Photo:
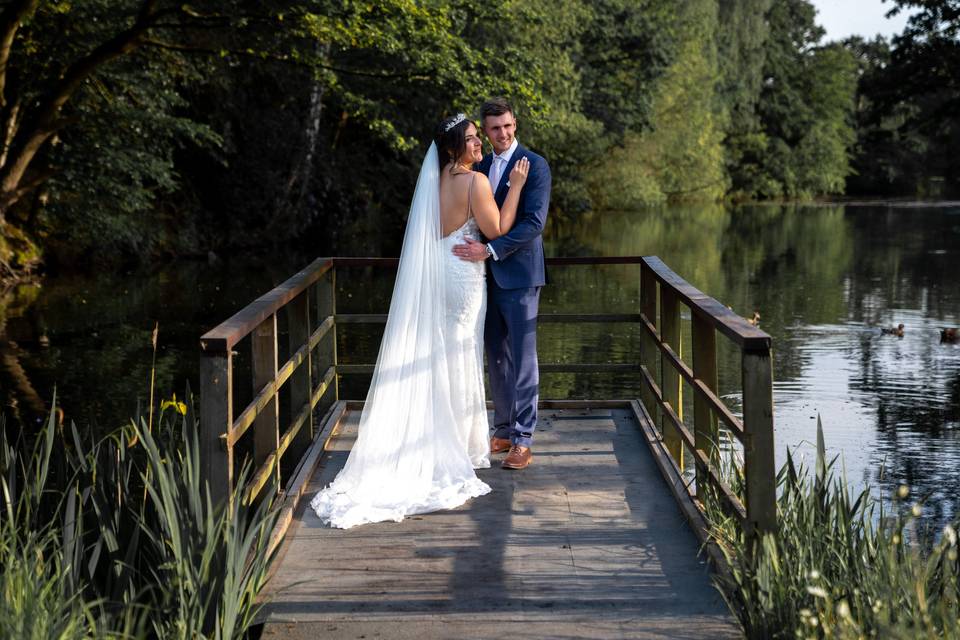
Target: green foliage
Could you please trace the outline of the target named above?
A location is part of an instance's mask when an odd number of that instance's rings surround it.
[[[716,499],[707,500],[707,509],[713,535],[732,571],[718,578],[718,586],[731,603],[749,638],[931,638],[954,637],[960,632],[960,566],[955,526],[948,526],[934,545],[922,552],[915,526],[920,506],[903,503],[910,492],[903,486],[896,497],[897,512],[891,515],[865,489],[855,498],[848,492],[846,478],[835,474],[836,459],[827,462],[822,427],[818,422],[817,453],[813,477],[803,465],[797,467],[790,455],[778,475],[778,531],[756,540],[746,540],[739,527],[725,517]]]
[[[726,137],[724,143],[728,172],[735,175],[742,162],[743,154],[756,147],[755,141],[760,132],[760,123],[756,107],[762,84],[766,42],[769,35],[767,15],[774,0],[719,0],[717,37],[718,59],[721,77],[718,87],[718,99],[727,114]]]
[[[843,191],[845,179],[850,172],[849,155],[854,139],[852,112],[856,84],[855,61],[849,51],[837,44],[818,46],[824,32],[815,22],[815,8],[806,0],[787,0],[773,5],[768,16],[770,33],[766,44],[762,86],[757,105],[761,131],[744,137],[740,142],[741,160],[733,175],[734,188],[739,197],[754,198],[803,197]]]
[[[186,13],[162,2],[156,9],[155,27],[138,36],[131,35],[146,9],[141,1],[125,0],[121,2],[39,3],[35,12],[14,20],[11,14],[22,2],[10,3],[3,16],[17,26],[9,63],[3,67],[0,89],[0,118],[4,129],[14,134],[0,159],[0,216],[58,253],[88,259],[157,255],[170,240],[170,234],[158,224],[157,208],[179,186],[173,153],[185,142],[215,146],[219,141],[208,126],[183,116],[183,87],[208,73],[205,56],[187,53],[197,35]]]
[[[589,176],[594,206],[624,209],[669,201],[700,200],[721,200],[725,193],[727,181],[722,143],[724,116],[718,105],[715,88],[719,77],[715,39],[717,18],[713,0],[686,3],[676,18],[674,60],[656,86],[649,131],[628,133],[622,147],[615,147]]]
[[[586,2],[509,1],[495,5],[483,2],[418,4],[398,0],[378,4],[319,2],[291,6],[283,20],[283,46],[290,51],[288,60],[250,60],[228,54],[231,66],[223,76],[198,88],[199,104],[210,105],[210,116],[223,140],[228,167],[217,166],[204,151],[190,152],[183,174],[201,178],[192,184],[204,211],[198,227],[228,231],[209,238],[218,244],[291,243],[308,237],[310,252],[391,253],[396,251],[420,160],[442,116],[461,110],[476,116],[482,99],[495,95],[509,95],[517,110],[520,141],[548,157],[554,177],[552,202],[556,211],[571,215],[592,205],[582,173],[629,131],[645,128],[650,118],[652,85],[668,62],[671,44],[670,5],[662,0]]]
[[[70,593],[67,573],[61,565],[55,536],[30,532],[18,536],[5,524],[0,529],[0,555],[5,563],[0,577],[0,637],[30,640],[68,640],[98,637],[95,620],[91,618],[78,598]]]
[[[212,504],[200,476],[197,428],[188,411],[178,425],[174,419],[177,410],[162,411],[154,433],[143,420],[88,446],[74,426],[67,435],[58,427],[54,410],[31,455],[23,455],[21,443],[8,441],[6,427],[0,420],[0,497],[4,511],[0,526],[0,633],[2,637],[47,638],[243,638],[259,607],[255,599],[265,583],[269,561],[267,546],[275,517],[268,500],[255,509],[242,508],[237,501],[225,509]]]
[[[9,277],[31,272],[40,264],[42,253],[35,239],[14,224],[0,222],[0,283]]]
[[[15,19],[14,10],[32,3],[16,0],[0,11],[19,25],[0,89],[0,124],[19,130],[0,162],[0,221],[9,273],[36,265],[43,254],[66,263],[264,249],[300,245],[312,253],[395,253],[416,171],[437,121],[456,110],[475,114],[483,98],[504,94],[516,103],[520,141],[547,156],[554,174],[553,207],[558,220],[603,207],[631,208],[666,201],[808,197],[857,190],[946,194],[957,181],[958,95],[957,0],[898,1],[894,7],[919,9],[894,43],[856,41],[825,45],[809,0],[697,0],[679,5],[663,0],[449,2],[309,0],[257,7],[231,2],[200,6],[134,0],[42,3]],[[10,168],[55,95],[62,97],[26,173],[14,180]],[[62,94],[63,77],[91,62],[73,91]],[[10,256],[15,236],[26,240],[18,260]],[[142,26],[120,49],[110,45]]]
[[[140,53],[112,65],[78,96],[76,107],[77,124],[64,132],[60,143],[51,149],[50,161],[58,169],[46,186],[47,205],[41,218],[48,241],[63,257],[84,253],[97,259],[115,259],[119,256],[162,254],[173,242],[181,253],[196,248],[181,244],[184,238],[176,229],[165,229],[160,205],[174,194],[181,184],[174,158],[177,147],[187,143],[204,147],[216,147],[221,140],[208,126],[176,114],[186,106],[185,100],[173,87],[177,60],[158,61]]]
[[[858,176],[850,181],[850,188],[856,192],[927,197],[951,197],[960,192],[960,162],[955,151],[960,141],[960,3],[955,0],[896,0],[893,11],[914,10],[904,32],[889,43],[882,40],[868,42],[852,38],[846,45],[859,57],[861,72],[858,111],[858,151],[855,163]]]

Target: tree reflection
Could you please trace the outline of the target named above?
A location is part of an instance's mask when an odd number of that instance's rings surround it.
[[[956,437],[960,410],[960,347],[939,344],[939,326],[955,326],[960,315],[960,288],[956,287],[960,257],[960,217],[948,209],[777,205],[753,205],[727,210],[714,206],[667,207],[640,211],[598,212],[552,230],[549,252],[554,255],[657,255],[689,282],[745,316],[759,309],[763,327],[774,339],[778,446],[785,447],[812,440],[816,414],[823,414],[829,441],[841,445],[833,453],[844,453],[851,479],[863,478],[888,495],[901,484],[911,484],[918,495],[934,495],[927,514],[935,523],[955,512],[960,480],[953,470],[960,459],[960,438]],[[635,311],[638,306],[638,268],[568,267],[553,275],[556,286],[544,291],[545,308],[568,311]],[[634,338],[612,324],[601,339],[593,326],[541,333],[541,351],[567,361],[622,361],[614,345],[632,346]],[[720,391],[736,409],[740,384],[739,357],[733,349],[720,349]],[[612,396],[624,395],[612,385],[634,381],[580,374],[564,377],[563,389]],[[879,326],[906,323],[906,337],[880,336]]]

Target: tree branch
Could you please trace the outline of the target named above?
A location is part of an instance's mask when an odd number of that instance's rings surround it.
[[[432,78],[431,72],[417,74],[407,73],[385,73],[373,72],[345,69],[319,63],[315,63],[315,66],[342,74],[382,79],[428,80]]]
[[[10,147],[19,128],[20,107],[22,103],[19,98],[10,109],[6,113],[6,121],[3,127],[3,135],[2,146],[0,146],[0,169],[6,165],[6,163]]]
[[[157,0],[145,0],[133,25],[100,45],[68,67],[58,83],[45,98],[41,100],[36,109],[37,115],[31,119],[31,128],[18,137],[21,142],[14,142],[17,150],[10,163],[0,168],[0,214],[21,196],[20,183],[35,155],[52,134],[62,127],[62,121],[58,122],[59,111],[86,79],[104,64],[126,54],[140,46],[140,41],[161,16],[169,14],[171,10],[156,11]]]
[[[149,46],[166,50],[211,54],[218,54],[220,50],[215,50],[203,47],[199,47],[174,43],[166,42],[150,38],[144,38],[139,42],[145,46]]]
[[[5,92],[6,86],[7,70],[14,40],[17,32],[24,19],[32,15],[36,10],[39,4],[39,0],[20,0],[8,6],[0,16],[0,108],[5,107],[7,103]]]
[[[46,169],[23,184],[8,192],[0,193],[0,211],[6,211],[15,204],[25,195],[51,178],[56,173],[51,169]]]

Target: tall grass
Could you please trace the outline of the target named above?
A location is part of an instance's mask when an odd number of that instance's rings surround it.
[[[257,613],[257,595],[265,584],[270,558],[266,550],[276,514],[267,500],[254,508],[243,508],[238,500],[227,506],[214,505],[200,475],[197,425],[190,412],[162,411],[152,430],[144,419],[97,441],[85,440],[73,424],[66,432],[57,426],[54,411],[32,449],[10,439],[5,424],[0,425],[0,638],[49,639],[95,638],[243,638]]]
[[[732,605],[749,638],[888,638],[893,639],[960,638],[960,588],[956,524],[947,526],[929,545],[920,544],[915,533],[920,506],[910,503],[908,488],[900,487],[890,508],[871,496],[869,488],[852,497],[843,474],[836,474],[836,459],[826,461],[822,427],[818,422],[817,453],[813,474],[789,455],[778,475],[778,531],[748,541],[737,525],[724,515],[717,500],[707,497],[705,504],[713,535],[731,570],[717,577],[718,586]]]

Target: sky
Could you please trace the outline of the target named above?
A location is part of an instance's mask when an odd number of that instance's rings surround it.
[[[889,20],[884,16],[893,6],[892,1],[882,2],[878,0],[810,0],[818,10],[817,21],[826,31],[825,41],[842,39],[852,35],[860,35],[870,39],[878,33],[887,37],[900,33],[905,25],[907,18],[906,13],[902,13]]]

